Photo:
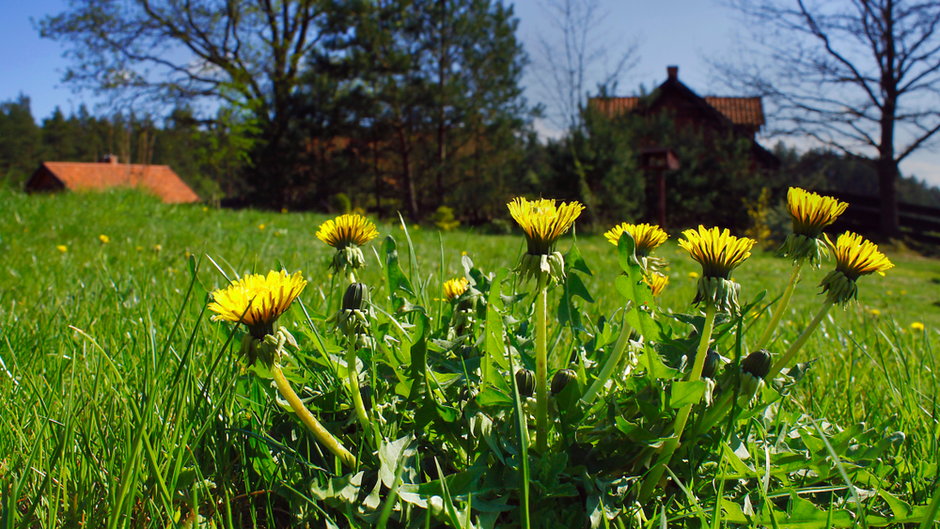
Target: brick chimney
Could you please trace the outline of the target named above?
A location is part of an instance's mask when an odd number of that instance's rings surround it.
[[[106,154],[101,158],[101,163],[107,163],[113,165],[117,165],[118,163],[118,156],[114,154]]]
[[[672,65],[668,66],[667,67],[667,75],[669,80],[678,80],[678,66]]]

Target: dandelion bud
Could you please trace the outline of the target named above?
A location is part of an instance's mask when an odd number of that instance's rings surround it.
[[[372,409],[372,390],[371,386],[367,385],[362,385],[359,389],[360,396],[363,402],[365,410],[369,413]]]
[[[535,388],[535,374],[530,369],[520,368],[515,372],[515,378],[520,396],[525,397],[529,397],[533,395]]]
[[[563,369],[555,373],[551,383],[551,391],[554,396],[562,392],[570,382],[577,381],[577,375],[575,371],[571,369]]]
[[[709,349],[706,355],[701,376],[704,378],[713,379],[721,362],[721,355],[716,351],[712,349]]]
[[[769,373],[772,365],[772,357],[770,352],[764,349],[750,353],[745,359],[742,364],[742,370],[746,373],[750,374],[755,377],[762,379]]]
[[[343,298],[343,310],[363,310],[368,307],[369,297],[368,287],[362,283],[352,283],[347,289]]]

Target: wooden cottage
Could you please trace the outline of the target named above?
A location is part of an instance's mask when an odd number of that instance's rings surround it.
[[[99,163],[61,162],[43,162],[25,184],[25,191],[30,192],[87,191],[102,191],[117,187],[138,188],[159,197],[164,203],[190,203],[199,201],[198,195],[167,165],[119,164],[116,156],[110,155]]]
[[[626,113],[634,113],[645,116],[669,115],[677,129],[690,128],[713,133],[729,133],[746,138],[751,141],[751,157],[757,168],[771,168],[779,165],[779,159],[756,142],[756,135],[765,122],[761,97],[738,97],[700,96],[678,80],[678,66],[668,66],[667,79],[647,97],[596,97],[589,100],[590,107],[609,117],[613,117]],[[657,145],[647,145],[646,148],[655,149]]]

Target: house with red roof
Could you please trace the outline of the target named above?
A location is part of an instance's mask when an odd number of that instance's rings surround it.
[[[751,141],[751,156],[757,167],[768,168],[779,165],[779,160],[756,141],[756,135],[765,123],[765,118],[761,97],[742,97],[700,96],[679,80],[677,66],[667,66],[667,79],[647,97],[595,97],[588,100],[589,107],[608,117],[614,117],[629,113],[645,116],[669,115],[676,129],[691,128],[710,133],[729,133],[746,138]],[[647,148],[656,148],[651,145]]]
[[[115,155],[108,155],[101,163],[62,162],[43,162],[25,184],[25,191],[30,192],[83,191],[102,191],[114,188],[137,188],[155,195],[165,203],[190,203],[200,201],[198,196],[168,165],[130,164],[121,164]]]

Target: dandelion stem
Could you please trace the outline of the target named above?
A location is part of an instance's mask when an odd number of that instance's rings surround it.
[[[774,311],[771,320],[760,337],[754,348],[756,350],[763,348],[768,343],[788,306],[797,282],[798,282],[803,261],[797,261],[794,265],[789,282],[780,299],[777,307]]]
[[[535,331],[536,347],[536,416],[537,450],[541,453],[546,452],[548,445],[548,412],[547,355],[547,294],[548,278],[543,275],[538,282],[538,290],[536,304],[536,327]]]
[[[805,343],[818,326],[834,303],[833,301],[827,299],[822,306],[814,318],[807,326],[796,340],[790,346],[780,359],[775,363],[765,377],[765,380],[772,380],[783,368],[789,364],[800,349]]]
[[[354,468],[357,463],[355,456],[346,449],[330,432],[326,430],[305,406],[291,387],[278,364],[274,363],[270,368],[278,390],[308,429],[312,432],[318,441],[350,468]]]
[[[662,455],[645,478],[640,494],[640,502],[645,503],[648,499],[659,482],[666,468],[679,445],[682,434],[688,420],[692,406],[692,402],[680,408],[675,421],[674,434],[664,443]],[[700,342],[696,354],[692,369],[686,381],[693,382],[700,380],[712,333],[717,310],[713,303],[709,303],[706,307],[705,318]]]
[[[590,406],[600,390],[606,383],[609,379],[613,371],[620,362],[626,347],[631,330],[628,324],[624,321],[618,338],[610,355],[609,355],[596,379],[582,397],[580,401],[587,406]]]
[[[356,349],[354,340],[349,340],[349,344],[347,348],[346,358],[349,386],[350,393],[354,404],[355,412],[362,428],[367,434],[371,434],[372,430],[372,425],[362,399],[358,378],[357,360]]]

